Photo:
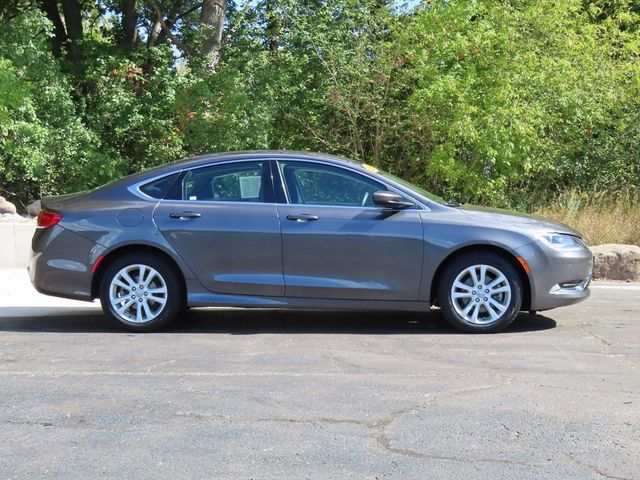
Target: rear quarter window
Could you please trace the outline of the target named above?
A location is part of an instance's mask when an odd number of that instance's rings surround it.
[[[156,199],[163,199],[167,194],[176,181],[180,173],[175,173],[160,178],[152,181],[141,186],[139,189],[141,192],[150,197]]]

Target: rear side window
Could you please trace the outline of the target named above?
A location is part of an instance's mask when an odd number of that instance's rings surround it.
[[[175,173],[170,175],[160,178],[146,184],[142,185],[139,189],[141,192],[150,197],[157,199],[163,199],[167,194],[177,179],[180,173]]]
[[[183,179],[182,186],[182,199],[190,201],[220,201],[243,202],[264,202],[267,190],[265,182],[266,177],[263,173],[266,167],[265,162],[234,162],[190,170]]]

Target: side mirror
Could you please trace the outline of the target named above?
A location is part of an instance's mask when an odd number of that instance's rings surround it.
[[[401,196],[393,192],[389,191],[378,191],[373,194],[373,202],[379,206],[386,208],[395,209],[399,210],[409,208],[415,206],[414,202],[407,201]]]

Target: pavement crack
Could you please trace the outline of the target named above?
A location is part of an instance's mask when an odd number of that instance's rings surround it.
[[[472,394],[494,390],[503,387],[512,381],[513,377],[503,377],[502,381],[495,384],[481,386],[464,389],[458,389],[441,393],[432,397],[425,401],[411,405],[393,412],[389,415],[374,424],[374,432],[372,436],[376,448],[386,452],[406,456],[411,458],[466,463],[485,463],[504,464],[524,466],[529,466],[533,464],[527,462],[520,462],[513,460],[493,458],[484,458],[466,457],[451,455],[438,455],[421,452],[405,448],[394,447],[387,433],[387,429],[402,416],[422,409],[442,399],[454,396]]]
[[[575,326],[580,330],[581,330],[600,343],[601,346],[600,351],[601,354],[613,360],[619,364],[623,365],[629,368],[635,372],[638,372],[638,367],[634,364],[626,360],[626,354],[618,354],[610,352],[610,347],[614,345],[605,339],[596,334],[587,328],[590,325],[586,324],[579,324]]]
[[[55,425],[51,422],[38,421],[20,420],[0,420],[0,424],[3,425],[27,426],[50,427]]]

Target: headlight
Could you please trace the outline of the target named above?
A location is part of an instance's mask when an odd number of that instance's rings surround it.
[[[585,246],[581,239],[575,236],[567,234],[551,233],[548,234],[544,234],[539,237],[546,245],[556,250],[566,251],[577,250],[582,250]]]

